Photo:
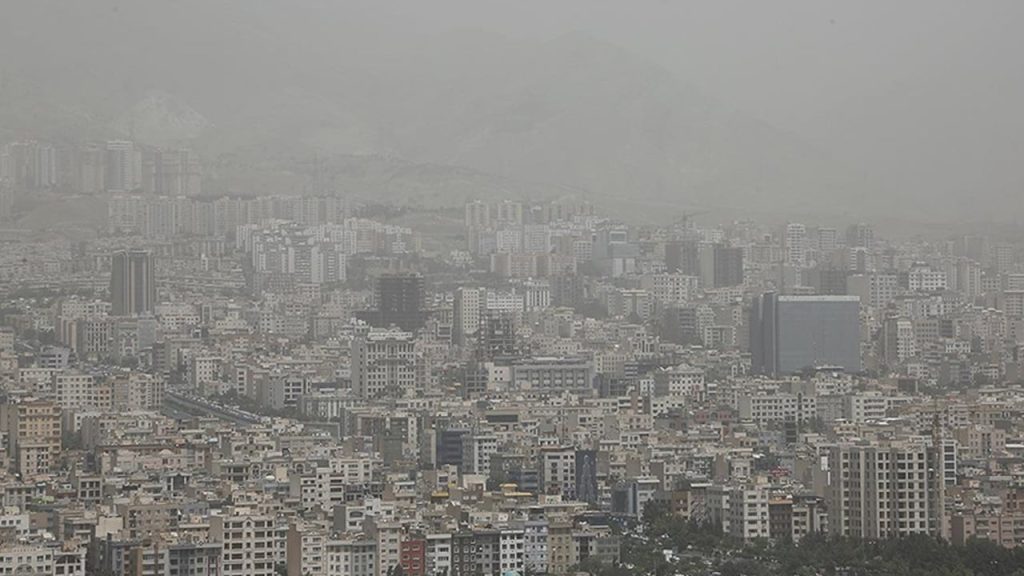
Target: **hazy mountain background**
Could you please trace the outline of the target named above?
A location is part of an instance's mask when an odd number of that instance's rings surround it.
[[[1024,12],[1019,3],[903,2],[867,7],[846,3],[791,1],[764,3],[441,0],[428,2],[167,0],[63,2],[11,0],[0,23],[0,138],[107,138],[121,133],[158,146],[185,142],[209,158],[210,190],[238,191],[297,187],[316,156],[339,187],[382,199],[451,206],[473,196],[586,194],[602,204],[657,215],[689,208],[732,214],[830,213],[842,217],[880,215],[914,219],[1019,219],[1024,211],[1024,121],[1020,35],[1014,32]]]

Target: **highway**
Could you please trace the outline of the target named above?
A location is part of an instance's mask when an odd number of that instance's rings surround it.
[[[167,391],[164,398],[163,412],[168,416],[179,418],[183,415],[212,417],[241,426],[250,426],[262,423],[264,417],[232,407],[213,402],[207,399],[181,392]]]

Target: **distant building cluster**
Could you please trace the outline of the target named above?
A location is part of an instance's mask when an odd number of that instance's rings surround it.
[[[114,234],[135,234],[150,238],[170,238],[184,236],[206,236],[221,239],[234,239],[240,227],[278,220],[297,225],[313,226],[344,223],[347,217],[346,203],[337,197],[271,196],[237,197],[226,196],[198,198],[180,197],[157,197],[134,194],[122,195],[111,196],[107,203],[108,212],[107,229]],[[367,242],[364,233],[363,246]]]
[[[196,196],[201,194],[201,165],[197,155],[192,151],[184,148],[167,149],[142,145],[126,140],[110,141],[68,145],[36,141],[23,141],[9,143],[0,148],[0,178],[16,191],[56,190],[79,194],[126,193],[138,192],[151,195],[178,196]]]
[[[489,258],[491,272],[504,277],[540,277],[576,274],[576,257],[581,253],[589,252],[591,244],[584,236],[583,222],[593,215],[593,207],[587,203],[555,202],[532,209],[526,208],[522,202],[506,201],[492,204],[476,201],[465,205],[465,223],[469,241],[468,249],[472,254]]]

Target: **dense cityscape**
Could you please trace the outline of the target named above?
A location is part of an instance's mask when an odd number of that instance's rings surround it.
[[[201,167],[189,152],[139,149],[126,140],[65,149],[34,141],[7,144],[0,159],[7,223],[22,197],[49,189],[101,199],[108,218],[87,240],[7,228],[0,253],[3,462],[0,571],[12,574],[207,575],[428,575],[632,573],[656,513],[733,544],[794,543],[827,535],[876,541],[927,534],[961,547],[982,539],[1009,549],[1024,544],[1024,387],[1024,261],[1020,242],[982,234],[889,241],[864,222],[835,227],[810,222],[705,224],[685,211],[668,226],[638,225],[617,220],[583,199],[473,201],[430,214],[453,222],[451,229],[418,229],[408,210],[353,201],[344,194],[218,197],[200,195]],[[661,562],[679,566],[687,549],[667,542]]]
[[[1024,576],[1024,67],[1024,2],[1017,0],[820,1],[511,0],[4,0],[0,5],[0,576]]]

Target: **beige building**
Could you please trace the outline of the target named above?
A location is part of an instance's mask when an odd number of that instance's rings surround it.
[[[866,538],[881,538],[919,534],[935,535],[943,533],[944,493],[942,453],[923,442],[893,442],[888,444],[837,445],[830,448],[828,459],[829,484],[827,490],[829,517],[829,532],[833,534]]]
[[[61,448],[61,407],[53,401],[40,399],[29,398],[21,400],[16,403],[4,405],[2,411],[4,423],[8,434],[9,451],[11,455],[15,471],[21,474],[23,480],[50,473],[57,465]]]
[[[276,576],[276,565],[285,563],[288,526],[269,515],[253,513],[245,508],[230,510],[224,516],[214,516],[210,518],[210,539],[223,544],[222,576]]]

